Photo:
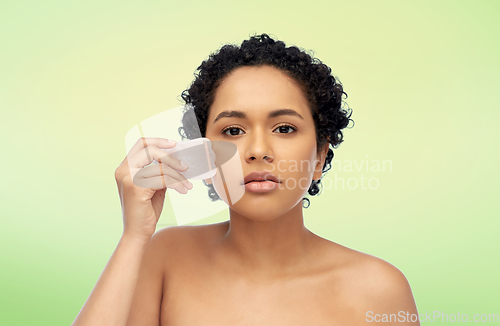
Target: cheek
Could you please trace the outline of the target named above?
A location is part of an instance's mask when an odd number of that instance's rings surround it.
[[[229,206],[233,205],[242,198],[245,192],[244,176],[239,153],[235,146],[236,151],[229,160],[225,161],[222,165],[218,167],[216,175],[211,178],[214,189],[222,200]]]
[[[287,148],[282,151],[276,156],[280,158],[275,164],[278,168],[280,172],[287,172],[290,177],[307,175],[313,173],[317,157],[316,152],[309,147],[305,147],[301,148],[298,146],[293,148]]]

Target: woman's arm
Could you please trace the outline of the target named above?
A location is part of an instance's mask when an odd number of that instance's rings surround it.
[[[146,252],[150,241],[145,238],[139,238],[123,234],[117,246],[95,286],[87,300],[72,324],[74,326],[103,326],[126,325],[138,279],[141,263]]]
[[[138,295],[135,302],[141,302],[139,314],[135,309],[130,319],[147,316],[146,320],[141,318],[141,325],[158,325],[159,321],[163,277],[161,260],[156,256],[162,246],[154,245],[159,237],[155,230],[163,208],[166,189],[171,188],[185,195],[193,186],[178,171],[186,171],[189,167],[180,165],[180,161],[167,155],[162,149],[174,148],[175,143],[162,138],[139,138],[115,172],[115,177],[122,207],[124,227],[122,237],[90,295],[72,325],[77,326],[123,326],[127,324],[134,296]],[[161,164],[147,167],[154,159]]]

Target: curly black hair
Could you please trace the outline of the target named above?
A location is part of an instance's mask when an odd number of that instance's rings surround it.
[[[286,73],[297,81],[309,102],[316,128],[317,147],[318,153],[327,141],[336,149],[343,141],[343,134],[341,130],[347,127],[349,123],[352,111],[347,104],[347,110],[343,109],[342,95],[347,96],[340,81],[331,74],[331,69],[316,58],[295,46],[286,47],[283,41],[276,40],[265,34],[255,35],[242,42],[241,46],[233,45],[223,45],[218,52],[210,54],[208,59],[204,60],[194,74],[195,78],[190,87],[182,92],[181,96],[185,103],[185,108],[183,122],[184,127],[179,127],[179,133],[183,139],[193,139],[199,137],[199,131],[188,127],[198,125],[201,136],[205,138],[209,110],[214,100],[215,91],[225,77],[235,69],[242,66],[261,66],[265,65],[275,67]],[[318,181],[313,180],[307,192],[312,196],[320,194],[321,177]],[[333,150],[329,148],[322,172],[322,177],[331,167],[331,162],[334,155]],[[215,201],[220,199],[212,185],[202,181],[208,188],[208,194],[211,200]],[[197,124],[193,121],[188,121],[192,114],[185,114],[190,110],[194,110]],[[303,203],[307,201],[306,209],[310,203],[308,198],[303,198]]]

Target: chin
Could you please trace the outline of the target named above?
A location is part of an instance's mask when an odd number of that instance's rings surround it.
[[[246,193],[238,202],[230,206],[230,209],[240,215],[252,220],[261,221],[270,221],[280,217],[296,206],[297,202],[302,202],[302,196],[295,201],[288,195],[282,194],[278,194],[278,196],[262,195],[256,195],[252,193]]]

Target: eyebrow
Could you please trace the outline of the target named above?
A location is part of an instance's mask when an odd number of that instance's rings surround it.
[[[279,110],[274,110],[270,112],[269,111],[268,118],[272,118],[280,116],[287,115],[299,117],[299,118],[304,120],[304,119],[299,113],[294,110],[290,109],[277,109]],[[219,114],[216,118],[213,123],[214,123],[220,119],[226,117],[233,117],[245,119],[247,118],[247,114],[241,111],[231,110],[229,111],[224,111]]]

